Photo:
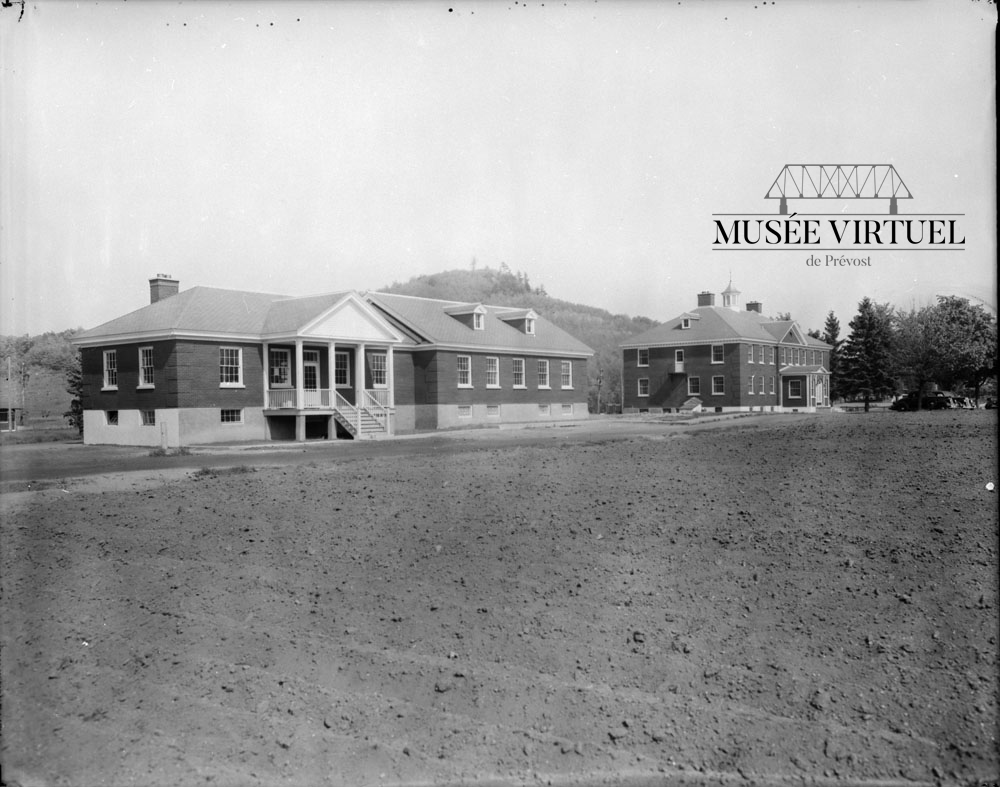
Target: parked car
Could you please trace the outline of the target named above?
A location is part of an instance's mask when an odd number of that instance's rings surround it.
[[[985,409],[996,409],[996,400],[991,397],[986,399],[985,405]]]
[[[919,409],[937,410],[942,409],[952,409],[960,406],[959,402],[961,398],[949,392],[939,391],[930,391],[925,393],[921,401],[922,407],[918,408],[918,391],[911,391],[890,404],[890,409],[898,411],[913,411]]]

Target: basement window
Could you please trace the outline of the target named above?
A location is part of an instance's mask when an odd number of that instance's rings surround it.
[[[143,426],[156,426],[156,421],[155,410],[140,410],[141,422]]]
[[[220,419],[221,423],[232,424],[243,424],[243,409],[222,409],[220,412]]]
[[[116,410],[112,411],[110,410],[105,412],[106,422],[107,426],[117,426],[119,423],[119,411]]]

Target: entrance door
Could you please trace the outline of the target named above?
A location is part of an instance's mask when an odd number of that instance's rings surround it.
[[[321,400],[319,388],[319,355],[318,351],[304,351],[303,356],[303,371],[304,405],[308,408],[316,408],[321,406]]]

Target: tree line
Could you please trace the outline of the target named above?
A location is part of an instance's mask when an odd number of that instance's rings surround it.
[[[830,345],[831,399],[853,398],[863,400],[866,412],[872,402],[903,391],[916,391],[918,403],[931,385],[972,396],[977,403],[983,386],[997,375],[997,319],[981,306],[959,296],[939,296],[935,304],[901,309],[863,297],[849,326],[850,332],[844,340],[840,338],[840,323],[832,311],[828,315],[822,332],[810,331],[811,335]]]

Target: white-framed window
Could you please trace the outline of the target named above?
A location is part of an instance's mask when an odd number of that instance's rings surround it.
[[[754,345],[748,345],[748,357],[747,359],[748,363],[754,363]]]
[[[531,335],[535,335],[535,318],[526,318],[525,325],[525,330],[526,334]]]
[[[486,384],[487,388],[500,388],[499,367],[499,357],[486,357]]]
[[[561,389],[573,389],[572,370],[572,362],[564,359],[561,363]]]
[[[683,364],[685,360],[685,354],[683,349],[675,349],[675,364]]]
[[[725,377],[720,375],[718,376],[713,376],[712,381],[712,395],[723,395],[725,392]]]
[[[119,426],[119,410],[109,410],[105,412],[106,425],[111,426]]]
[[[350,387],[350,353],[345,351],[336,351],[334,365],[334,383],[335,387],[344,388]]]
[[[764,362],[764,345],[757,345],[757,362],[763,364]]]
[[[781,346],[780,351],[780,362],[782,366],[788,365],[787,364],[786,348]]]
[[[572,403],[562,403],[561,406],[561,414],[564,416],[572,416],[573,414],[574,408]]]
[[[700,377],[688,377],[687,380],[688,395],[700,395]]]
[[[153,346],[139,347],[139,382],[138,387],[143,388],[154,388],[154,375]]]
[[[106,390],[111,389],[117,390],[117,350],[108,350],[103,352],[103,384],[102,388]]]
[[[801,390],[801,380],[789,380],[789,398],[801,398],[802,395]]]
[[[472,418],[472,405],[458,405],[458,418]]]
[[[691,323],[690,318],[684,317],[686,318],[682,318],[681,325],[682,330],[686,330],[690,328]]]
[[[485,316],[481,313],[476,312],[473,316],[473,322],[475,330],[485,330]]]
[[[460,355],[456,357],[457,369],[457,385],[461,388],[472,388],[471,371],[471,356],[464,355]]]
[[[488,404],[486,408],[486,414],[488,418],[500,418],[500,404]]]
[[[220,422],[226,424],[243,424],[243,409],[220,409]]]
[[[755,378],[753,374],[749,378],[749,386],[748,393],[752,396],[755,392],[755,386],[754,388]]]
[[[649,364],[649,348],[637,348],[637,366],[642,367],[647,367]]]
[[[287,349],[269,349],[269,381],[271,386],[277,388],[287,388],[291,387],[290,363],[290,351]]]
[[[649,397],[649,378],[638,378],[638,388],[637,393],[639,397]]]
[[[765,394],[765,376],[761,375],[758,382],[758,393],[762,395]]]
[[[220,347],[220,387],[243,387],[242,374],[242,348],[234,347]]]
[[[775,379],[772,375],[769,379],[769,393],[773,395],[775,392]]]
[[[539,404],[538,409],[539,407],[539,416],[550,416],[550,404]]]
[[[523,358],[514,358],[512,361],[512,379],[514,388],[525,388],[525,362]]]
[[[549,389],[549,362],[546,360],[538,360],[537,363],[538,388],[543,389]]]
[[[388,384],[387,375],[387,354],[383,352],[376,352],[369,355],[369,361],[371,381],[373,388],[387,388]]]
[[[140,410],[141,422],[143,426],[155,426],[156,424],[155,410]]]
[[[713,344],[711,348],[712,356],[711,363],[716,364],[720,364],[724,362],[724,345],[720,344]]]
[[[768,347],[768,364],[774,364],[775,360],[775,352],[774,347]]]

